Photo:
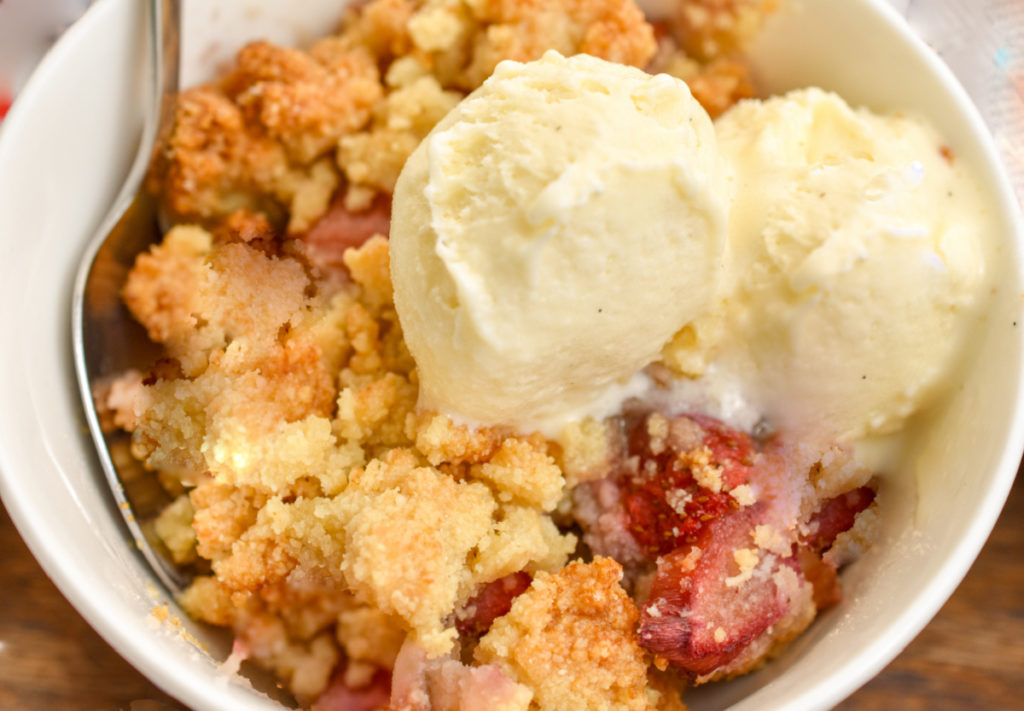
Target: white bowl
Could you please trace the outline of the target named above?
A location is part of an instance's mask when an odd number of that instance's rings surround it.
[[[227,637],[190,622],[165,593],[130,543],[98,470],[78,402],[69,341],[69,290],[81,248],[113,198],[135,149],[141,113],[135,83],[141,52],[142,4],[136,0],[99,0],[45,59],[11,111],[0,134],[0,300],[0,494],[17,527],[44,568],[81,614],[127,659],[162,688],[194,709],[281,709],[242,680],[217,670],[227,651]],[[1007,179],[979,115],[949,71],[882,0],[804,0],[771,21],[753,53],[762,85],[773,91],[815,83],[876,109],[904,109],[931,117],[956,153],[978,173],[998,227],[992,258],[994,292],[969,365],[958,375],[947,403],[916,430],[900,476],[887,485],[883,540],[844,574],[846,601],[828,612],[779,659],[757,674],[686,696],[698,711],[773,709],[829,709],[878,672],[921,630],[958,584],[989,534],[1011,485],[1024,445],[1024,311],[1024,231]],[[185,77],[195,79],[245,37],[270,34],[280,41],[305,40],[339,11],[337,0],[305,0],[299,19],[292,3],[245,0],[190,5]],[[182,626],[157,622],[151,610],[165,601]],[[207,645],[212,656],[200,651],[188,634]]]

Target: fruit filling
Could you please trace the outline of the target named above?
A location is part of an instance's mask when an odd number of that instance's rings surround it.
[[[622,452],[607,479],[582,485],[577,492],[577,509],[587,542],[598,553],[620,552],[624,533],[639,552],[634,581],[641,609],[640,644],[655,655],[656,663],[673,667],[693,679],[746,672],[748,651],[769,646],[793,634],[793,626],[814,617],[816,610],[839,601],[835,563],[824,557],[839,535],[852,529],[859,514],[874,501],[875,491],[864,485],[825,500],[816,499],[811,489],[799,485],[807,477],[775,438],[762,442],[713,418],[699,415],[666,416],[656,413],[628,415],[621,423]],[[794,483],[806,515],[793,515],[792,491],[778,491],[779,479]],[[773,629],[783,619],[787,625]]]

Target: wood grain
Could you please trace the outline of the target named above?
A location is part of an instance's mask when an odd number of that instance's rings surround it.
[[[838,708],[842,711],[1018,711],[1024,709],[1024,474],[1018,472],[1017,480],[993,533],[964,581],[940,612],[910,646],[876,678]]]
[[[1024,481],[1020,475],[992,536],[965,580],[934,620],[909,647],[874,680],[837,708],[841,711],[1016,711],[1024,709]],[[37,711],[45,709],[152,711],[178,711],[182,708],[128,665],[81,619],[40,569],[19,537],[5,510],[0,509],[0,678],[0,708],[4,711]]]
[[[105,711],[111,709],[127,709],[131,711],[155,711],[158,706],[131,703],[146,700],[162,703],[169,709],[181,709],[137,672],[105,643],[74,610],[40,568],[17,533],[5,509],[0,508],[0,640],[0,708],[4,711],[35,711],[66,709],[86,711]]]

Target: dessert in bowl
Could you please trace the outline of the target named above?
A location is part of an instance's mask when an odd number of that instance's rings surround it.
[[[545,439],[529,432],[553,427],[532,419],[530,425],[487,421],[492,415],[481,411],[467,412],[463,422],[415,409],[413,365],[392,331],[380,327],[389,317],[387,243],[376,238],[347,254],[332,239],[307,238],[304,256],[277,252],[275,232],[314,236],[316,214],[303,225],[299,205],[323,203],[335,189],[329,184],[335,168],[329,165],[292,178],[299,189],[280,183],[263,192],[272,196],[267,204],[243,203],[257,217],[237,221],[223,234],[197,228],[176,228],[159,250],[139,262],[123,293],[175,359],[173,367],[145,374],[138,381],[117,380],[119,396],[103,398],[108,410],[123,426],[141,432],[150,428],[134,453],[195,490],[168,515],[195,521],[201,556],[215,561],[211,577],[208,573],[182,601],[184,608],[210,622],[236,624],[235,612],[223,612],[247,597],[265,607],[235,628],[241,641],[234,659],[246,653],[270,668],[297,694],[314,702],[343,657],[360,662],[365,684],[357,683],[355,671],[339,691],[371,687],[377,669],[404,658],[406,671],[418,655],[445,660],[456,636],[467,648],[474,633],[478,641],[475,667],[508,691],[510,703],[531,693],[537,699],[556,698],[523,664],[513,663],[508,650],[528,642],[550,652],[552,640],[535,640],[531,629],[558,601],[565,588],[581,580],[584,587],[600,586],[616,607],[603,608],[609,627],[602,628],[604,637],[614,632],[611,655],[629,654],[622,673],[630,682],[621,687],[597,681],[588,688],[596,693],[614,689],[635,701],[646,685],[660,683],[656,673],[646,682],[646,668],[659,656],[693,676],[715,676],[737,658],[724,659],[722,649],[742,646],[730,637],[747,637],[746,643],[766,633],[764,619],[755,634],[722,624],[708,628],[702,648],[713,653],[680,652],[678,640],[659,646],[656,621],[665,617],[657,598],[658,578],[652,584],[654,598],[642,599],[639,609],[619,586],[621,571],[615,565],[594,557],[594,562],[564,565],[581,554],[573,538],[583,537],[597,554],[604,542],[583,510],[579,494],[570,499],[569,511],[562,510],[564,478],[593,479],[587,486],[607,479],[572,465],[571,444],[563,438],[560,451],[549,449]],[[849,491],[860,492],[849,505],[858,510],[871,503],[864,483],[878,489],[872,547],[843,572],[844,601],[822,613],[815,624],[761,671],[720,685],[686,691],[685,701],[696,709],[747,705],[807,708],[829,706],[881,667],[926,621],[960,578],[991,526],[1019,460],[1020,334],[1016,327],[1020,289],[1019,227],[1003,178],[978,119],[948,74],[885,9],[872,3],[847,4],[839,14],[827,3],[806,3],[802,12],[781,11],[771,18],[748,52],[759,84],[767,94],[810,85],[835,90],[853,104],[862,104],[879,113],[896,111],[927,117],[936,127],[953,159],[943,161],[973,173],[982,193],[991,197],[981,211],[991,221],[991,234],[983,236],[985,285],[968,311],[982,314],[960,330],[977,329],[970,352],[949,354],[963,367],[945,366],[929,405],[905,423],[909,410],[898,407],[890,415],[900,421],[902,445],[894,456],[876,439],[857,456],[863,466],[848,480]],[[201,708],[241,703],[268,704],[229,675],[219,675],[216,662],[191,645],[200,640],[223,659],[225,637],[197,625],[170,600],[152,598],[146,569],[130,555],[99,487],[81,467],[85,441],[67,436],[46,440],[37,475],[54,477],[36,488],[13,476],[26,470],[30,436],[4,441],[5,502],[36,553],[78,608],[133,662],[189,705]],[[729,512],[756,506],[756,494],[742,489],[751,477],[741,469],[757,467],[755,458],[769,458],[763,443],[745,440],[739,429],[754,430],[754,422],[728,424],[706,419],[710,415],[726,418],[722,408],[694,413],[680,422],[715,458],[703,464],[691,462],[686,471],[702,488],[728,497],[721,511],[687,509],[689,502],[678,502],[690,519],[703,519],[730,531],[736,519]],[[161,175],[179,178],[183,190],[163,189],[178,201],[169,208],[188,217],[190,211],[221,210],[218,199],[246,200],[255,191],[236,188],[238,182],[255,180],[262,158],[282,147],[305,165],[314,165],[324,149],[304,142],[304,131],[289,134],[287,121],[275,124],[277,146],[259,142],[245,144],[239,153],[253,161],[250,167],[203,194],[203,165],[172,157]],[[90,33],[125,31],[134,16],[123,4],[101,3],[43,68],[24,104],[15,109],[5,135],[4,158],[37,145],[26,132],[33,105],[45,108],[47,78],[61,76],[60,51],[84,53],[77,64],[84,67]],[[335,343],[322,393],[286,384],[259,408],[251,408],[255,390],[241,391],[234,402],[215,381],[234,357],[236,366],[262,347],[273,346],[259,357],[270,355],[286,365],[279,371],[302,379],[322,366],[326,344]],[[203,530],[202,510],[214,511],[220,491],[188,478],[196,474],[196,456],[204,457],[199,468],[218,469],[219,485],[234,485],[245,475],[245,486],[278,486],[283,479],[288,491],[268,494],[249,514],[264,523],[244,537],[224,531],[224,520],[208,516]],[[273,85],[268,58],[282,53],[266,44],[248,50],[246,69],[232,74],[234,85],[220,92],[266,122],[273,120],[273,92],[288,92],[287,86]],[[366,168],[372,157],[372,131],[362,138],[340,139],[348,213],[373,212],[376,196],[388,184]],[[201,313],[204,321],[196,329],[183,328],[167,307],[176,286],[200,299],[210,298],[216,287],[189,265],[212,264],[223,273],[234,270],[245,278],[231,307],[220,314],[192,305],[185,314]],[[218,436],[209,440],[209,447],[169,446],[168,435],[152,436],[153,422],[166,428],[171,419],[146,415],[161,403],[195,401],[194,413],[241,413],[210,422]],[[389,564],[403,558],[403,542],[411,533],[388,540],[390,521],[408,519],[424,527],[415,530],[415,540],[436,543],[437,555],[412,557],[412,561],[431,566],[455,559],[454,571],[435,567],[415,570],[420,576],[438,581],[430,595],[414,592],[410,606],[392,593],[402,588],[401,567]],[[453,89],[429,85],[421,76],[395,78],[394,87],[418,87],[446,108],[420,126],[398,111],[373,118],[380,140],[405,141],[408,152],[417,141],[386,133],[387,128],[424,132],[461,98]],[[73,429],[75,409],[59,393],[68,384],[56,354],[49,377],[25,378],[11,392],[25,394],[24,404],[36,413],[41,402],[60,402],[67,408],[67,426]],[[475,615],[462,615],[462,625],[451,618],[458,605],[462,610],[496,579],[517,602],[481,629],[466,632],[479,622]],[[321,584],[361,598],[353,605],[335,608],[320,595],[308,600],[309,619],[301,620],[293,614],[298,606],[286,600],[289,593],[282,585],[305,581],[307,591]],[[518,552],[517,566],[498,556],[478,556],[474,567],[465,561],[488,547],[498,551],[503,527],[533,527],[534,548]],[[645,412],[640,425],[625,425],[627,432],[640,431],[639,437],[626,437],[631,447],[635,438],[655,456],[634,452],[642,461],[653,461],[664,443],[655,444],[666,423]],[[274,407],[290,407],[284,392],[326,401],[313,418],[275,414]],[[737,568],[726,575],[741,590],[767,557],[755,549],[748,558],[733,556]],[[95,128],[107,141],[100,163],[130,150],[111,128],[121,112],[104,118],[111,123],[106,134],[100,121]],[[688,534],[700,538],[701,530],[684,531],[669,549],[658,548],[636,567],[655,564],[654,557],[685,558]],[[43,212],[11,209],[12,231],[48,235],[49,225],[35,226],[30,220]],[[192,551],[190,542],[172,534],[177,528],[172,518],[157,529],[184,562]],[[318,258],[326,276],[313,279],[334,279],[335,291],[309,289],[309,277],[301,264],[316,264]],[[11,285],[36,273],[43,257],[52,258],[52,250],[26,255],[26,268],[12,270]],[[102,211],[107,195],[94,195],[82,204],[73,221],[88,222]],[[369,645],[367,634],[336,633],[347,624],[350,631],[369,619],[381,638]],[[168,264],[179,266],[167,287],[154,295],[152,275],[167,274]],[[260,421],[243,419],[254,412],[258,420],[274,418],[290,425],[286,430],[262,431]],[[320,449],[322,459],[310,462],[305,444],[318,438],[332,444]],[[294,463],[317,468],[316,482],[291,475]],[[416,503],[450,502],[448,514],[433,516]],[[344,53],[327,43],[319,50],[319,62],[332,62]],[[29,426],[49,437],[55,433],[37,424],[38,418],[17,418],[20,431]],[[880,45],[866,56],[853,37],[870,36]],[[405,240],[398,196],[392,239]],[[366,123],[374,98],[374,86],[366,84],[368,99],[350,110],[366,112]],[[712,497],[689,483],[679,487],[678,496]],[[21,343],[9,355],[43,369],[45,360],[27,360]],[[886,419],[853,425],[884,435]],[[490,65],[457,88],[466,91],[490,73]],[[445,408],[443,387],[434,388],[429,406]],[[358,79],[365,64],[346,58],[350,78]],[[400,426],[394,426],[388,407],[404,402]],[[828,108],[829,97],[803,95],[809,105]],[[707,438],[739,443],[718,454]],[[149,393],[150,403],[119,408],[117,402],[137,402],[138,392]],[[282,306],[278,293],[291,286],[293,307]],[[191,95],[193,103],[218,100],[217,92]],[[62,145],[58,156],[79,155],[83,147]],[[573,516],[582,530],[572,531],[556,517]],[[326,537],[308,529],[311,519],[328,528]],[[404,634],[413,637],[417,646],[399,652]],[[314,342],[322,350],[309,360],[303,346]],[[370,165],[397,177],[398,165]],[[340,310],[319,321],[302,314]],[[335,447],[338,442],[358,443],[363,452]],[[297,548],[277,545],[280,540],[312,543]],[[669,425],[677,421],[678,410],[660,415]],[[52,501],[47,491],[69,492],[68,498]],[[259,374],[268,379],[276,377],[262,360]],[[807,569],[795,588],[807,594]],[[282,326],[291,345],[279,352]],[[818,504],[837,499],[844,489],[823,496]],[[160,389],[175,389],[174,398],[152,394]],[[463,673],[454,658],[446,675]],[[226,555],[212,554],[220,536]],[[515,473],[529,472],[537,478],[517,481]],[[225,580],[234,586],[222,606]],[[785,418],[779,413],[768,421],[776,428]],[[596,70],[593,85],[601,85],[604,70]],[[570,611],[579,595],[565,594]],[[517,424],[508,431],[486,431],[502,425]],[[541,61],[553,65],[566,61],[551,56]],[[346,291],[349,276],[361,291]],[[413,355],[423,362],[422,347],[413,346]],[[710,204],[706,212],[725,211],[725,206]],[[705,96],[709,109],[725,109]],[[731,547],[725,554],[748,549],[747,545]],[[582,397],[588,407],[602,398]],[[407,327],[399,298],[398,318]],[[373,416],[373,407],[383,407],[384,416]],[[640,576],[626,584],[642,588]],[[304,506],[313,517],[294,514]],[[666,88],[680,103],[678,88]],[[255,320],[248,311],[261,309],[261,317]],[[314,179],[327,175],[326,189]],[[192,118],[213,115],[196,109]],[[507,66],[506,75],[526,70]],[[111,188],[118,172],[110,166]],[[712,470],[726,480],[716,485]],[[48,518],[61,512],[61,525]],[[296,66],[306,60],[288,54]],[[689,77],[699,99],[698,80]],[[808,53],[820,60],[813,63],[804,61]],[[345,550],[330,550],[340,539]],[[130,422],[141,413],[147,423]],[[561,661],[556,654],[550,663],[556,668]],[[82,561],[96,563],[83,572]],[[271,567],[283,571],[276,581]],[[90,540],[98,546],[87,556]],[[241,327],[233,318],[250,319]],[[282,177],[269,171],[269,182]],[[292,627],[282,638],[280,626]],[[757,437],[772,441],[762,429]],[[294,534],[288,527],[308,527]],[[634,485],[617,479],[620,488]],[[68,132],[53,131],[69,141]],[[159,617],[175,622],[158,625]],[[600,44],[587,50],[600,54]],[[665,490],[653,498],[667,499]],[[292,203],[282,212],[279,203]]]

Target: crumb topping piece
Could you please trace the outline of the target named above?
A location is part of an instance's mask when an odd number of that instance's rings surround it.
[[[346,579],[355,591],[366,595],[381,610],[398,615],[415,631],[419,644],[432,656],[449,652],[456,636],[455,628],[444,628],[441,619],[452,612],[460,597],[464,597],[473,582],[465,562],[473,548],[489,529],[496,504],[485,486],[477,483],[459,483],[428,467],[418,467],[411,453],[397,449],[384,460],[372,460],[364,470],[353,471],[343,505],[349,516],[345,526],[346,553],[342,566]]]
[[[516,598],[509,613],[497,619],[477,647],[474,658],[481,663],[495,663],[512,678],[534,690],[534,703],[539,711],[567,711],[640,710],[649,708],[647,689],[647,661],[635,635],[639,611],[619,584],[622,568],[610,558],[597,558],[592,563],[574,562],[553,574],[539,573],[527,591]]]
[[[545,511],[552,511],[561,497],[564,481],[561,471],[555,463],[553,458],[546,453],[543,441],[535,438],[531,441],[510,437],[505,440],[488,462],[475,466],[472,470],[473,475],[496,486],[502,500],[516,500]]]

